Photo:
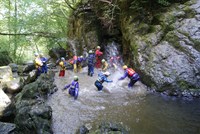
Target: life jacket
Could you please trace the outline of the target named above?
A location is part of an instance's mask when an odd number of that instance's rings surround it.
[[[62,61],[60,61],[59,64],[62,69],[65,69],[65,63]]]
[[[78,82],[73,81],[71,84],[70,88],[73,89],[77,88],[76,87],[76,85]]]
[[[35,57],[34,63],[35,61],[35,66],[36,68],[40,68],[43,64],[40,58],[38,56],[36,59]]]
[[[97,80],[101,83],[103,83],[105,79],[106,76],[101,73],[99,74],[98,75],[98,79]]]
[[[135,73],[135,72],[132,68],[128,68],[127,70],[129,78],[130,77],[132,77]]]
[[[89,54],[88,59],[88,64],[94,64],[95,56],[94,54]]]

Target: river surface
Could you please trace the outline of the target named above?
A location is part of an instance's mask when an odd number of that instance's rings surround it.
[[[118,82],[117,79],[124,74],[120,71],[112,72],[110,77],[107,78],[114,80],[114,82],[110,84],[104,83],[105,90],[102,92],[98,92],[94,84],[97,77],[98,70],[95,70],[95,75],[92,77],[87,76],[87,68],[84,68],[82,72],[75,75],[79,75],[79,83],[80,87],[78,100],[75,100],[69,96],[67,90],[63,91],[61,90],[64,86],[72,81],[75,74],[71,71],[67,71],[65,77],[63,78],[58,77],[58,73],[56,73],[55,79],[55,83],[59,90],[50,97],[47,103],[52,107],[53,113],[53,126],[52,126],[54,134],[74,134],[79,127],[83,125],[92,130],[96,129],[102,122],[116,122],[122,124],[128,128],[130,134],[200,134],[200,99],[187,100],[189,99],[170,97],[159,94],[153,93],[148,92],[146,86],[141,83],[142,82],[137,82],[132,89],[128,89],[127,85],[129,81],[128,78],[122,81]]]

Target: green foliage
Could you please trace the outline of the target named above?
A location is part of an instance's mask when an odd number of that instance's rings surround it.
[[[41,51],[45,53],[47,51],[53,47],[60,46],[66,46],[67,32],[68,28],[67,27],[67,23],[69,19],[68,15],[69,16],[71,8],[75,6],[81,0],[67,0],[63,1],[51,0],[46,1],[42,0],[33,0],[35,1],[26,0],[18,1],[7,0],[0,2],[0,13],[1,11],[0,18],[0,51],[8,50],[15,62],[19,62],[25,60],[32,59],[33,53]]]

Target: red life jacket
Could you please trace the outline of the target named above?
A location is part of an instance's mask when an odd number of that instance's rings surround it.
[[[127,69],[129,77],[130,77],[134,76],[132,75],[135,74],[135,71],[131,68],[129,68]]]

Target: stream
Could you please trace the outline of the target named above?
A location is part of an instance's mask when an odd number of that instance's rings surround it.
[[[80,126],[84,125],[91,130],[95,130],[101,123],[105,121],[121,123],[128,128],[130,134],[200,134],[200,99],[188,99],[165,96],[165,95],[154,93],[147,91],[147,87],[140,82],[140,81],[136,83],[132,89],[128,89],[127,85],[129,81],[127,77],[124,81],[116,81],[124,73],[121,71],[111,71],[111,75],[107,78],[113,80],[113,83],[103,83],[105,89],[101,92],[97,91],[96,86],[95,88],[94,83],[97,78],[98,70],[95,70],[95,73],[93,77],[89,77],[87,74],[87,67],[84,67],[81,73],[74,74],[72,71],[68,70],[64,78],[58,77],[58,68],[55,78],[55,83],[59,90],[49,97],[47,104],[52,107],[53,113],[52,126],[54,134],[74,134]],[[74,75],[79,75],[79,86],[80,84],[79,96],[77,100],[74,100],[74,98],[69,96],[67,90],[63,91],[61,90],[64,86],[72,81]]]

